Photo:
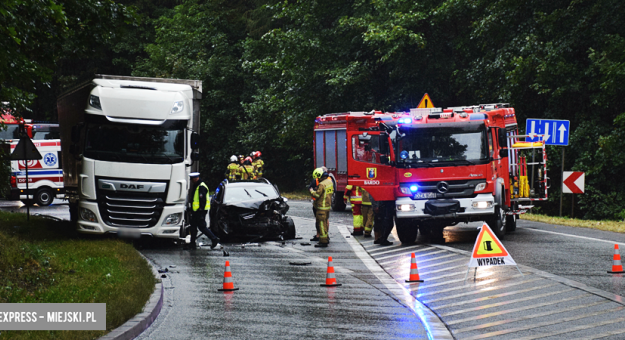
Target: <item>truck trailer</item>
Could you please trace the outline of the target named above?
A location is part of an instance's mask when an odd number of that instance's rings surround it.
[[[167,79],[102,75],[98,75],[92,81],[78,86],[59,98],[57,104],[61,135],[61,144],[66,195],[69,200],[71,220],[77,222],[77,230],[82,233],[93,234],[114,234],[131,237],[149,236],[176,239],[180,237],[185,216],[187,194],[190,185],[189,173],[197,171],[200,106],[202,82],[197,80]]]
[[[533,208],[533,202],[547,199],[548,183],[545,146],[543,142],[525,142],[525,135],[519,135],[515,112],[507,103],[497,103],[448,108],[411,109],[407,112],[351,112],[327,114],[316,118],[314,140],[315,166],[326,166],[335,185],[337,202],[347,184],[359,186],[367,190],[373,198],[394,211],[395,227],[402,243],[414,242],[418,231],[438,243],[444,242],[443,229],[461,222],[486,221],[499,238],[503,238],[506,232],[515,230],[517,216]],[[338,211],[345,208],[336,202],[332,207]]]

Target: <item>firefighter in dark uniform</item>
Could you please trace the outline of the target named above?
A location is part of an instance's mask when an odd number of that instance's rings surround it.
[[[212,242],[211,249],[214,249],[219,243],[220,239],[213,234],[211,230],[207,228],[206,215],[210,207],[210,201],[208,195],[209,190],[207,186],[199,177],[199,172],[190,173],[191,184],[189,194],[191,205],[190,209],[191,213],[191,224],[190,228],[191,242],[186,249],[197,249],[196,241],[198,229],[208,237]]]

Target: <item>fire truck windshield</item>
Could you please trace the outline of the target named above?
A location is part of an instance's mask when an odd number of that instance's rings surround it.
[[[170,164],[179,163],[184,160],[185,148],[185,128],[188,121],[169,121],[159,126],[133,124],[105,123],[88,122],[85,139],[84,156],[90,158],[98,160],[135,163],[160,164]]]
[[[487,134],[484,124],[459,125],[455,124],[433,125],[420,125],[402,126],[399,130],[401,134],[397,141],[397,162],[399,166],[413,167],[452,166],[463,165],[484,164],[489,161],[489,150]]]

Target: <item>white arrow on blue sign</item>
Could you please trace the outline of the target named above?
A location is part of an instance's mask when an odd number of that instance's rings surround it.
[[[565,146],[569,144],[570,121],[566,120],[531,119],[526,119],[526,134],[531,134],[544,135],[544,140],[546,145],[558,145]],[[526,137],[526,142],[535,142],[541,140],[537,137],[533,138]]]

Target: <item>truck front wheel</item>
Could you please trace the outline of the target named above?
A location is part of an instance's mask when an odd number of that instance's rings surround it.
[[[414,221],[410,219],[402,219],[396,217],[395,222],[397,234],[402,244],[410,244],[415,242],[417,235],[418,227]]]
[[[332,210],[335,211],[344,211],[346,207],[346,205],[344,201],[343,200],[343,196],[344,192],[335,191],[332,195],[331,204]]]
[[[503,206],[499,204],[495,208],[495,212],[494,216],[487,221],[487,223],[499,239],[502,240],[505,236],[507,220]]]

